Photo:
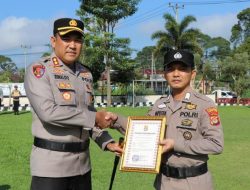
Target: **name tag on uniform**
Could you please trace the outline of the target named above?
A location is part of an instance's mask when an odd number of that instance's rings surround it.
[[[158,108],[163,109],[161,108],[166,108],[167,106],[165,104],[162,104],[158,105]]]

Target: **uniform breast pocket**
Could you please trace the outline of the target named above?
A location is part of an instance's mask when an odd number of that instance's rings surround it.
[[[197,119],[193,119],[185,118],[187,119],[182,119],[180,124],[177,126],[178,134],[184,138],[185,140],[189,140],[196,139],[198,135],[197,127],[198,125],[198,119],[196,118]]]
[[[76,94],[75,90],[72,85],[72,84],[64,82],[58,82],[57,85],[58,90],[57,97],[55,97],[56,101],[59,105],[66,106],[67,104],[67,106],[71,105],[72,106],[76,106]]]

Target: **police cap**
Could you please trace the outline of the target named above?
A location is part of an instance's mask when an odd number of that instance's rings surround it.
[[[183,63],[188,67],[194,68],[194,55],[191,53],[187,51],[183,50],[171,50],[167,52],[164,56],[164,70],[166,70],[166,67],[170,64],[174,62],[181,62]]]
[[[61,18],[54,21],[54,25],[53,34],[59,33],[61,36],[74,31],[79,32],[82,36],[83,34],[84,25],[82,21],[76,19],[68,18]]]

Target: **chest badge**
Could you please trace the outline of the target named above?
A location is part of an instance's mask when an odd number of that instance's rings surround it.
[[[191,140],[192,138],[192,133],[189,131],[185,131],[183,134],[184,139],[187,140]]]
[[[185,106],[185,109],[189,110],[193,110],[197,108],[197,105],[191,103],[187,103]]]
[[[70,101],[71,99],[71,93],[69,92],[63,92],[62,95],[63,99],[67,101]]]
[[[191,126],[193,122],[193,121],[189,119],[185,119],[181,121],[181,125],[186,126]]]

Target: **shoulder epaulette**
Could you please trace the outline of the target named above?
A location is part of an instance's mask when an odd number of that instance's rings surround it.
[[[168,98],[169,95],[163,95],[159,98],[161,99],[164,98]]]
[[[212,101],[211,100],[210,98],[204,95],[197,92],[192,93],[198,98],[208,102]]]
[[[86,65],[80,63],[82,66],[88,70],[90,71],[88,72],[92,72],[90,67]]]

